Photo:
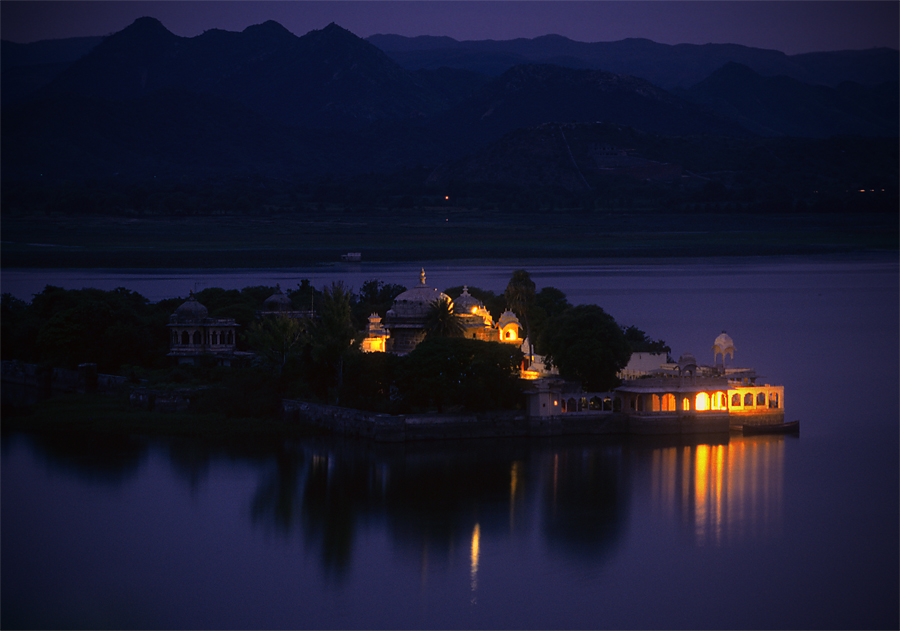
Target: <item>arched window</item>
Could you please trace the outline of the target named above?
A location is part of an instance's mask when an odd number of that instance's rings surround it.
[[[756,401],[756,405],[759,406],[764,406],[766,403],[766,395],[764,392],[760,392],[757,394]]]
[[[734,407],[739,407],[741,404],[741,398],[739,394],[736,393],[732,395],[731,402],[731,406]]]
[[[589,409],[593,411],[598,411],[602,409],[602,402],[599,397],[595,396],[590,399],[589,404]]]
[[[675,397],[672,393],[668,393],[662,396],[662,403],[661,407],[662,411],[667,411],[671,412],[676,410],[676,402]]]
[[[190,339],[189,335],[187,331],[183,331],[181,335],[181,344],[184,345],[189,345],[190,343]]]
[[[608,397],[603,400],[602,406],[602,410],[605,411],[612,411],[613,409],[613,401],[609,398]]]
[[[698,411],[704,411],[710,409],[710,398],[708,394],[704,392],[701,392],[696,395],[695,402],[695,409]]]
[[[219,342],[219,334],[216,330],[211,333],[211,343],[216,346]]]
[[[690,402],[689,398],[685,397],[682,403],[682,407],[684,411],[690,411],[691,409]]]
[[[616,412],[621,412],[622,408],[622,400],[620,397],[616,397],[613,401],[613,411]]]
[[[193,344],[196,345],[201,345],[201,341],[202,339],[201,334],[199,331],[195,331],[193,337]]]
[[[726,404],[727,402],[725,394],[721,392],[718,392],[711,395],[710,399],[711,409],[718,410],[722,410],[726,408]]]
[[[769,407],[775,409],[779,407],[778,397],[778,393],[773,392],[769,394]]]
[[[577,400],[573,398],[569,398],[567,404],[567,410],[570,412],[574,412],[578,411]]]
[[[234,342],[233,332],[229,331],[227,335],[227,344],[233,344]]]
[[[752,393],[747,393],[744,398],[744,406],[753,406],[754,402],[753,395]]]

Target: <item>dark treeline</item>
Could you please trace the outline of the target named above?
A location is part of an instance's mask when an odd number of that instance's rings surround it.
[[[268,416],[276,413],[281,397],[300,398],[389,413],[461,409],[473,411],[516,408],[522,404],[518,372],[526,356],[518,346],[462,338],[452,322],[431,329],[427,339],[407,356],[362,352],[359,348],[370,314],[385,315],[395,297],[407,288],[373,279],[364,283],[357,293],[337,282],[318,290],[305,280],[286,292],[295,311],[314,311],[314,317],[291,318],[280,314],[261,315],[266,299],[281,289],[258,285],[237,290],[207,288],[194,295],[213,318],[233,318],[239,326],[236,350],[248,352],[247,361],[221,368],[213,357],[202,358],[197,365],[174,365],[168,356],[168,319],[186,297],[169,298],[153,304],[136,292],[121,288],[110,291],[94,289],[68,290],[48,285],[28,303],[3,293],[0,315],[3,359],[72,369],[83,363],[95,363],[101,373],[122,375],[137,383],[164,388],[201,388],[194,409],[234,416]],[[527,271],[518,271],[503,294],[474,287],[468,292],[482,301],[495,319],[508,308],[516,313],[534,344],[534,352],[553,362],[564,378],[580,381],[591,391],[616,386],[615,373],[627,363],[632,351],[668,352],[668,347],[634,327],[623,328],[597,305],[572,306],[560,290],[547,286],[536,292]],[[448,296],[458,297],[463,287],[448,288]]]
[[[704,174],[675,183],[643,181],[620,177],[609,177],[592,182],[591,190],[572,191],[557,187],[528,188],[517,185],[452,179],[442,185],[425,183],[430,168],[409,169],[392,174],[373,174],[293,180],[259,175],[134,182],[115,179],[49,182],[39,181],[4,181],[0,196],[5,215],[29,215],[153,217],[208,216],[257,216],[276,215],[313,216],[338,207],[349,211],[372,209],[401,211],[451,206],[503,212],[534,213],[565,209],[587,212],[616,210],[630,212],[649,210],[683,213],[751,213],[758,214],[895,212],[898,198],[897,176],[884,174],[882,169],[859,170],[873,159],[861,159],[842,176],[824,172],[810,173],[794,169],[789,154],[782,167],[755,174],[741,169]]]

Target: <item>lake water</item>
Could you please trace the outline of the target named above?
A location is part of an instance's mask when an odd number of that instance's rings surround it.
[[[2,627],[114,628],[897,628],[900,623],[900,390],[897,256],[859,257],[723,259],[625,262],[425,263],[429,284],[441,288],[462,283],[502,292],[513,268],[528,268],[538,285],[562,288],[573,303],[599,303],[623,325],[634,324],[671,345],[675,356],[688,351],[711,363],[713,340],[724,328],[735,341],[735,364],[755,367],[771,383],[784,384],[786,417],[801,420],[801,437],[716,437],[697,440],[582,438],[381,445],[335,438],[271,445],[209,445],[187,440],[2,437],[2,584]],[[197,283],[226,287],[279,283],[286,288],[307,277],[318,286],[338,279],[357,287],[370,277],[411,286],[418,279],[418,267],[366,263],[324,269],[161,273],[3,271],[3,291],[38,293],[44,285],[129,287],[153,300],[185,294]]]

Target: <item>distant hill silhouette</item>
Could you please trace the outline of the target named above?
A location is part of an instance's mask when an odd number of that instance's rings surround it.
[[[824,138],[834,134],[897,136],[897,83],[811,85],[789,76],[770,76],[779,69],[838,78],[854,71],[874,82],[898,51],[788,57],[780,53],[730,45],[670,47],[639,39],[588,45],[557,36],[505,42],[455,42],[449,38],[405,38],[376,36],[366,41],[335,24],[297,37],[272,20],[237,33],[213,29],[190,39],[172,34],[156,18],[144,17],[109,37],[23,49],[4,41],[3,77],[3,181],[163,177],[173,179],[252,174],[283,178],[371,173],[426,166],[437,178],[497,176],[510,183],[563,182],[574,191],[597,163],[594,149],[582,147],[582,157],[558,154],[563,166],[586,165],[576,180],[538,160],[546,145],[559,147],[568,125],[630,128],[635,134],[696,138],[665,158],[666,168],[631,160],[623,176],[665,181],[691,160],[687,153],[710,145],[707,139],[789,135]],[[457,66],[411,69],[396,62],[400,54],[452,54]],[[667,91],[649,79],[609,70],[613,64],[665,74],[678,85],[705,73],[687,88]],[[507,176],[509,169],[491,159],[519,165],[529,178]],[[492,76],[471,68],[484,68],[511,64]],[[390,56],[372,42],[396,49]],[[600,164],[599,176],[612,167]]]
[[[890,136],[898,134],[899,85],[897,80],[874,87],[866,87],[856,83],[844,82],[837,89],[819,85],[808,85],[788,77],[763,77],[746,66],[731,62],[700,83],[681,93],[687,99],[709,107],[724,117],[734,120],[755,133],[768,136],[779,135],[789,136],[826,137],[836,135]]]
[[[588,43],[574,41],[558,35],[548,35],[531,39],[458,41],[448,37],[383,35],[373,35],[366,39],[383,50],[404,67],[410,69],[448,67],[473,70],[498,76],[512,66],[527,63],[550,63],[578,68],[596,69],[640,77],[665,89],[689,88],[729,62],[741,63],[765,76],[784,75],[804,82],[835,87],[845,81],[855,81],[867,85],[876,85],[900,77],[900,51],[880,47],[862,51],[840,51],[787,55],[779,51],[754,48],[732,44],[660,44],[647,39],[631,38],[618,41]]]

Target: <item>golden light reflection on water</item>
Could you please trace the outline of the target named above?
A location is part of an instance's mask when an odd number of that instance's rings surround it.
[[[698,545],[720,545],[770,534],[779,530],[782,524],[784,471],[784,436],[763,436],[750,438],[735,437],[726,445],[703,445],[654,449],[651,464],[651,497],[656,507],[690,527]]]
[[[476,522],[472,535],[471,541],[470,564],[470,582],[472,594],[472,602],[475,603],[478,584],[478,570],[480,551],[480,526]]]

